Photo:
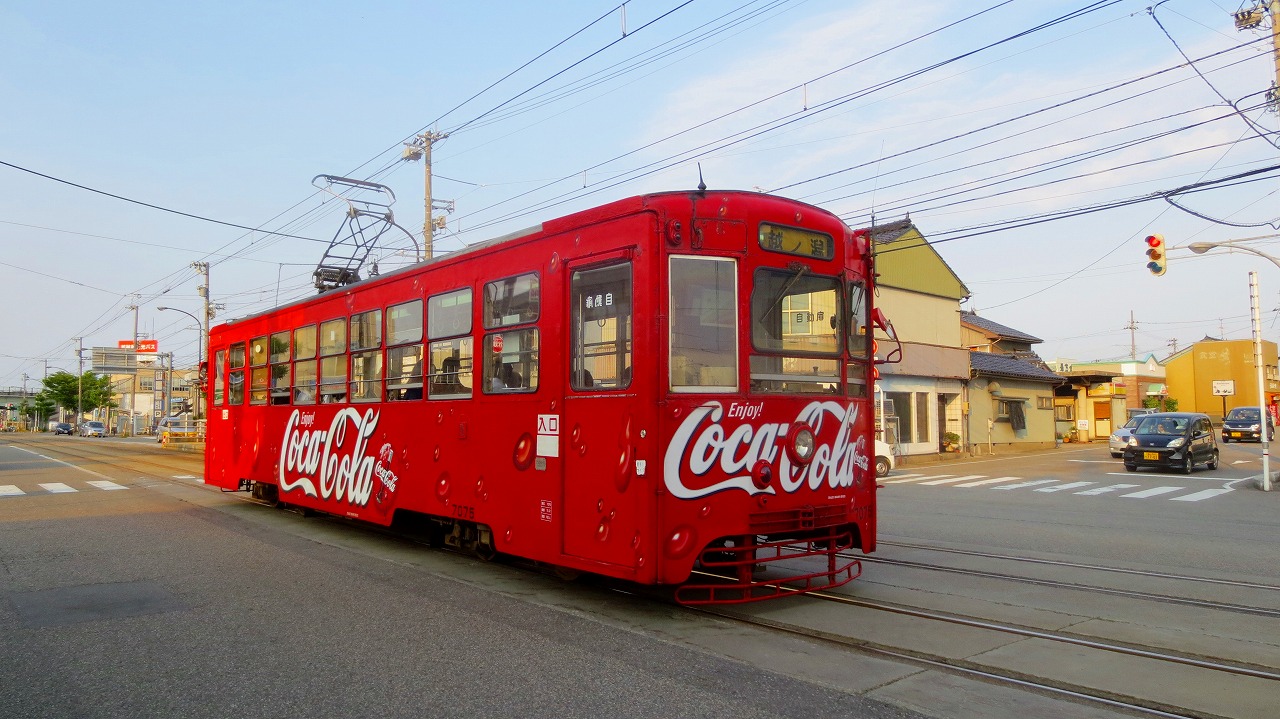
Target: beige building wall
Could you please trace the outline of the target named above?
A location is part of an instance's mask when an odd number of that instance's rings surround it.
[[[1221,419],[1224,403],[1223,396],[1213,394],[1213,382],[1229,380],[1234,381],[1234,395],[1225,397],[1226,410],[1239,406],[1256,406],[1260,404],[1272,404],[1280,393],[1280,379],[1277,368],[1277,344],[1266,340],[1261,343],[1264,369],[1264,398],[1260,403],[1252,339],[1197,342],[1189,349],[1171,358],[1166,364],[1166,374],[1169,396],[1178,399],[1180,411],[1204,412],[1217,419]]]
[[[998,453],[1001,445],[1017,444],[1024,446],[1035,438],[1047,438],[1042,442],[1052,447],[1055,435],[1054,390],[1052,386],[1041,382],[1030,382],[1001,378],[992,382],[975,382],[970,384],[969,399],[969,435],[967,439],[971,450],[977,453],[987,452],[989,448]],[[1001,399],[1008,400],[1025,400],[1024,406],[1027,423],[1026,430],[1015,433],[1007,417],[998,417],[999,405]]]
[[[961,327],[959,321],[959,305],[956,299],[903,290],[882,285],[876,302],[893,324],[899,338],[910,342],[956,348],[961,347]],[[886,349],[882,340],[880,349]]]

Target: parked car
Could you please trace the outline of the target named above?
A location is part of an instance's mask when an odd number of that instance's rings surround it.
[[[1261,424],[1264,413],[1259,406],[1246,406],[1231,409],[1224,418],[1222,432],[1222,442],[1228,443],[1233,439],[1239,441],[1247,440],[1261,441]],[[1273,440],[1275,436],[1273,423],[1269,412],[1265,412],[1268,440]]]
[[[85,437],[104,437],[108,434],[104,423],[100,421],[87,421],[81,424],[80,432],[80,436]]]
[[[55,424],[53,431],[54,435],[73,435],[74,429],[70,423],[62,422]]]
[[[1201,413],[1156,413],[1139,417],[1123,454],[1125,468],[1129,471],[1136,471],[1140,466],[1177,469],[1189,475],[1197,464],[1204,463],[1211,470],[1218,469],[1219,453],[1212,424],[1208,416]]]
[[[888,444],[880,440],[875,440],[875,468],[877,477],[885,477],[895,466],[895,462],[892,447]]]
[[[1133,430],[1144,415],[1135,415],[1128,420],[1122,427],[1116,429],[1109,437],[1109,447],[1112,458],[1120,458],[1123,454]]]

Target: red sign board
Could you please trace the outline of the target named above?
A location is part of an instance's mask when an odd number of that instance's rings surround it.
[[[143,339],[138,342],[137,352],[142,353],[153,353],[158,352],[158,340],[152,339]],[[132,340],[120,340],[118,343],[118,349],[130,350],[134,349],[134,344]]]

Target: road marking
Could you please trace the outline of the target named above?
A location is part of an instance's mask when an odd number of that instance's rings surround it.
[[[940,477],[947,477],[952,475],[936,475],[931,477],[923,475],[915,475],[914,477],[906,478],[900,478],[883,482],[889,484],[900,483],[917,482],[922,480]]]
[[[1169,493],[1186,489],[1185,487],[1175,486],[1163,486],[1123,495],[1120,497],[1133,498],[1145,498]]]
[[[1218,489],[1210,489],[1183,496],[1170,498],[1170,501],[1185,501],[1190,502],[1199,501],[1234,491],[1229,488],[1220,488]]]
[[[54,462],[103,479],[109,479],[106,475],[60,460],[45,456],[26,448],[14,446],[12,448],[35,455],[43,459]]]
[[[25,495],[24,491],[20,489],[15,485],[4,485],[0,487],[0,496],[14,496]]]
[[[199,478],[193,475],[189,475],[183,474],[185,475],[173,475],[173,478],[178,479],[197,479]]]
[[[97,480],[93,481],[88,481],[88,484],[102,490],[108,491],[121,490],[125,490],[129,488],[110,481],[102,480]]]
[[[1256,460],[1237,460],[1232,462],[1233,465],[1243,464],[1247,463],[1251,463]]]
[[[1044,480],[1035,480],[1014,484],[995,487],[992,489],[1001,490],[1010,490],[1041,485],[1056,482],[1059,480],[1049,479]]]
[[[1085,481],[1081,482],[1075,482],[1033,490],[1039,492],[1055,492],[1068,490],[1091,485],[1096,483],[1089,481]]]
[[[1071,462],[1082,463],[1093,463],[1112,464],[1114,461],[1114,457],[1113,460],[1086,460],[1072,459],[1067,461]]]
[[[1012,481],[1022,479],[1019,477],[1004,476],[992,479],[988,479],[957,485],[957,487],[976,487],[995,483]]]
[[[944,479],[938,478],[931,481],[923,482],[922,485],[939,485],[978,479],[983,477],[986,475],[965,475],[967,476],[953,477]],[[942,475],[941,477],[946,477],[946,475]]]
[[[1141,486],[1136,484],[1117,484],[1096,488],[1080,492],[1074,494],[1092,496],[1125,489],[1135,488]]]
[[[77,490],[63,483],[40,483],[39,486],[50,493],[70,493],[77,492]]]

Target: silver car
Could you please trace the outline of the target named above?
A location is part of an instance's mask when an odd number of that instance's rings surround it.
[[[107,433],[106,428],[104,423],[99,421],[87,421],[82,424],[80,428],[80,436],[85,437],[105,437]]]
[[[1131,418],[1121,427],[1116,429],[1109,437],[1109,445],[1110,453],[1112,458],[1118,458],[1122,457],[1124,450],[1127,445],[1133,430],[1143,415],[1138,415]]]

